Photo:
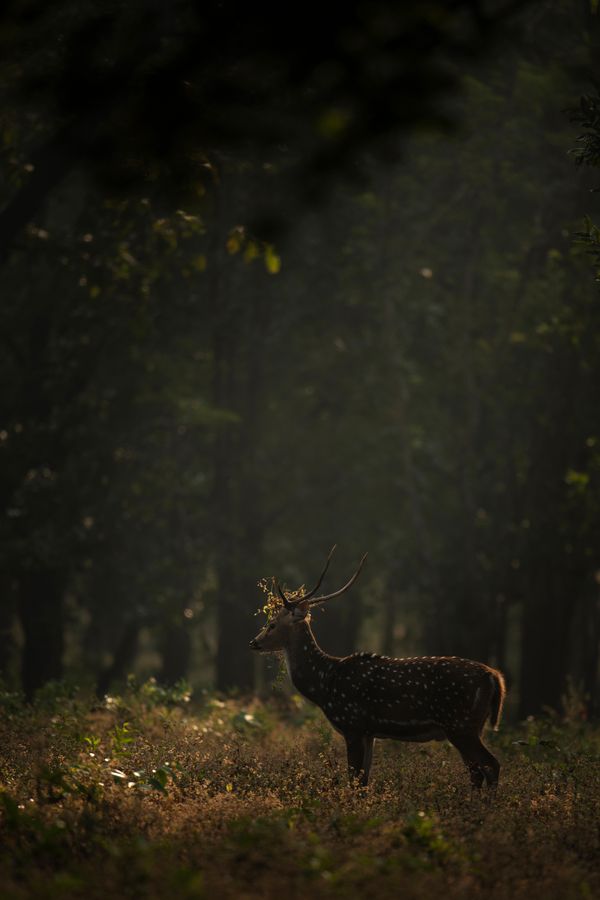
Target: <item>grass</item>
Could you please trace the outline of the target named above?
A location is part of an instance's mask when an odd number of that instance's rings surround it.
[[[278,694],[268,704],[207,697],[192,707],[183,691],[163,692],[151,681],[97,707],[57,689],[44,693],[34,707],[24,707],[14,695],[0,694],[0,894],[4,900],[27,898],[191,898],[418,897],[529,898],[534,892],[554,898],[600,897],[600,731],[584,723],[552,719],[531,721],[485,738],[503,764],[500,790],[493,804],[470,796],[468,778],[456,751],[447,744],[409,745],[378,741],[371,785],[366,791],[347,785],[342,739],[333,733],[319,711],[297,698]]]

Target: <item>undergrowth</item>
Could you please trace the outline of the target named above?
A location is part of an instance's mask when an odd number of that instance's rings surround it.
[[[494,802],[471,796],[467,777],[456,751],[447,744],[411,745],[378,741],[371,785],[365,790],[347,784],[343,744],[316,709],[295,696],[277,695],[270,702],[223,700],[208,696],[192,704],[185,686],[169,692],[150,682],[94,705],[60,687],[46,691],[29,707],[9,693],[0,694],[0,895],[4,898],[224,898],[377,897],[425,898],[435,893],[453,897],[524,898],[535,892],[556,898],[589,898],[600,895],[600,731],[590,725],[551,718],[530,721],[485,737],[502,764],[500,789]]]

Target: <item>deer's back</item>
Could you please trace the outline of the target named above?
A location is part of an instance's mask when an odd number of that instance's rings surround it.
[[[324,710],[334,725],[341,730],[356,730],[382,737],[421,741],[444,738],[448,732],[481,731],[489,712],[497,673],[485,664],[455,657],[417,657],[396,659],[361,652],[340,660],[331,683],[330,696]]]

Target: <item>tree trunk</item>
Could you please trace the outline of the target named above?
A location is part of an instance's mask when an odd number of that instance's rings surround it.
[[[508,611],[509,607],[507,597],[503,594],[498,594],[495,599],[495,614],[494,651],[494,656],[493,663],[504,673],[507,665]]]
[[[52,570],[27,572],[19,576],[18,593],[19,597],[18,614],[24,636],[21,668],[23,689],[28,700],[32,699],[36,691],[51,680],[58,680],[63,676],[64,622],[63,598],[64,592],[64,576],[62,572]]]
[[[138,653],[140,632],[145,622],[142,618],[131,621],[125,628],[114,653],[112,663],[104,668],[98,676],[96,684],[96,695],[101,698],[107,694],[113,682],[123,682],[130,671]]]
[[[241,473],[236,465],[235,443],[231,425],[225,424],[220,427],[215,443],[214,476],[214,542],[218,589],[217,606],[217,633],[216,684],[219,691],[228,691],[235,688],[250,689],[253,685],[253,664],[248,646],[252,636],[252,619],[245,599],[247,595],[241,578],[239,537],[235,534],[238,526],[233,490],[233,479],[239,479]],[[225,340],[223,334],[217,333],[215,340],[215,407],[220,408],[231,408],[233,404],[231,342]]]
[[[221,691],[242,690],[252,690],[254,680],[254,666],[249,644],[257,629],[248,608],[242,615],[238,603],[233,603],[225,596],[231,590],[233,596],[244,596],[236,579],[231,578],[231,573],[220,572],[219,585],[224,594],[219,599],[217,620],[218,630],[218,640],[216,674],[217,689]]]
[[[262,270],[243,271],[232,267],[223,250],[227,231],[228,196],[223,186],[215,191],[216,244],[213,249],[215,264],[213,299],[216,312],[213,339],[214,363],[214,407],[234,411],[239,415],[239,424],[225,423],[219,428],[215,442],[214,473],[214,544],[218,582],[216,682],[219,690],[252,689],[254,685],[254,658],[248,646],[257,629],[253,613],[258,605],[256,586],[262,574],[261,564],[265,525],[259,452],[262,423],[266,357],[264,344],[269,322],[269,275]]]
[[[392,657],[395,656],[395,631],[397,615],[397,595],[394,589],[390,586],[388,586],[385,593],[384,600],[384,611],[382,627],[381,644],[382,654]]]
[[[215,473],[216,533],[217,565],[219,592],[217,616],[218,647],[217,652],[217,688],[223,692],[235,688],[248,691],[254,687],[254,661],[248,645],[256,630],[252,594],[262,573],[260,565],[264,535],[261,510],[261,501],[255,452],[259,426],[258,400],[261,388],[260,371],[251,365],[245,369],[246,395],[243,406],[244,412],[239,435],[232,434],[231,428],[223,429],[216,446]],[[234,496],[233,478],[238,482]],[[258,344],[253,344],[254,348],[258,354]]]
[[[600,714],[599,670],[600,652],[600,597],[596,583],[591,590],[587,592],[584,598],[584,604],[581,625],[582,636],[581,645],[583,687],[588,705],[588,713],[591,718],[597,718]]]
[[[524,609],[521,639],[520,695],[519,714],[521,718],[538,714],[546,708],[559,709],[565,685],[568,666],[568,650],[573,610],[573,604],[565,603],[562,585],[548,583],[547,578],[542,577],[537,582]]]
[[[187,620],[182,617],[180,621],[171,621],[160,626],[159,645],[159,650],[162,660],[162,665],[159,677],[160,682],[171,686],[188,677],[192,650],[190,630]]]
[[[359,647],[360,628],[363,617],[363,605],[359,594],[355,593],[353,597],[348,599],[346,605],[342,607],[339,601],[332,601],[332,605],[325,604],[320,608],[316,608],[313,613],[313,628],[317,641],[324,651],[336,656],[343,656],[348,655],[360,649],[376,650],[376,648]]]
[[[14,625],[16,606],[16,599],[13,579],[7,575],[3,575],[0,580],[0,678],[10,683],[12,672],[13,660],[16,652],[14,636]]]

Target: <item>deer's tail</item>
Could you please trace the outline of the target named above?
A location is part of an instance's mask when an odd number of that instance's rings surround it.
[[[506,693],[506,688],[504,676],[500,671],[491,668],[490,673],[490,677],[492,681],[492,692],[489,717],[493,730],[497,731],[501,717]]]

